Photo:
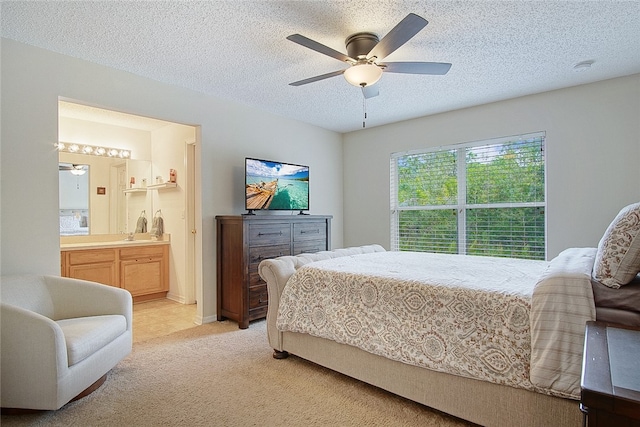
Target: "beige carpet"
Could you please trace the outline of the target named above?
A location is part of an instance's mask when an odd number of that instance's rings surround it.
[[[248,330],[239,330],[235,322],[219,322],[196,327],[134,345],[133,353],[114,368],[103,386],[88,397],[69,404],[58,411],[16,416],[2,416],[2,426],[251,426],[464,426],[463,422],[292,356],[285,360],[275,360],[266,339],[265,321],[253,322]]]

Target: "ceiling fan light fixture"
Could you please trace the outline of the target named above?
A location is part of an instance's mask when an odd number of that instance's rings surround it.
[[[70,170],[71,174],[78,176],[84,175],[86,172],[86,170],[83,165],[73,165],[71,169]]]
[[[366,87],[375,84],[380,78],[382,74],[382,69],[375,65],[370,63],[365,63],[361,64],[356,64],[345,70],[344,75],[345,79],[352,85],[358,87]]]

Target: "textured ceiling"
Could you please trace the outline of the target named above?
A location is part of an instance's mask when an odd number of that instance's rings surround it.
[[[360,90],[350,85],[340,76],[298,87],[289,87],[288,83],[347,67],[343,63],[286,40],[287,35],[299,33],[346,54],[344,40],[351,33],[370,30],[382,37],[411,11],[429,20],[429,25],[385,61],[425,61],[453,63],[451,70],[443,76],[384,74],[378,84],[380,95],[367,101],[367,127],[610,78],[640,73],[640,1],[373,1],[369,0],[295,1],[27,1],[1,1],[1,36],[39,47],[238,102],[335,131],[344,132],[362,129],[363,99]],[[595,61],[588,71],[576,72],[573,65],[586,60]]]

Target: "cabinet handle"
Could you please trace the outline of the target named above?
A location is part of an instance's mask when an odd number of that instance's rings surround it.
[[[259,231],[258,236],[264,236],[277,235],[281,235],[283,234],[282,231],[277,232],[265,233],[260,232]]]
[[[316,230],[301,230],[301,234],[308,234],[306,233],[312,234],[310,233],[319,234],[320,232],[320,230],[318,229],[314,229]]]
[[[275,256],[267,257],[263,257],[260,255],[253,259],[254,262],[263,260],[268,259],[275,257],[282,256],[284,255],[283,252],[279,252],[279,254]]]

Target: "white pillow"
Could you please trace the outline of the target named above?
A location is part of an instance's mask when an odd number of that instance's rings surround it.
[[[595,260],[593,274],[594,279],[606,286],[616,288],[631,282],[640,271],[640,202],[625,207],[617,215],[605,232],[599,243]]]

